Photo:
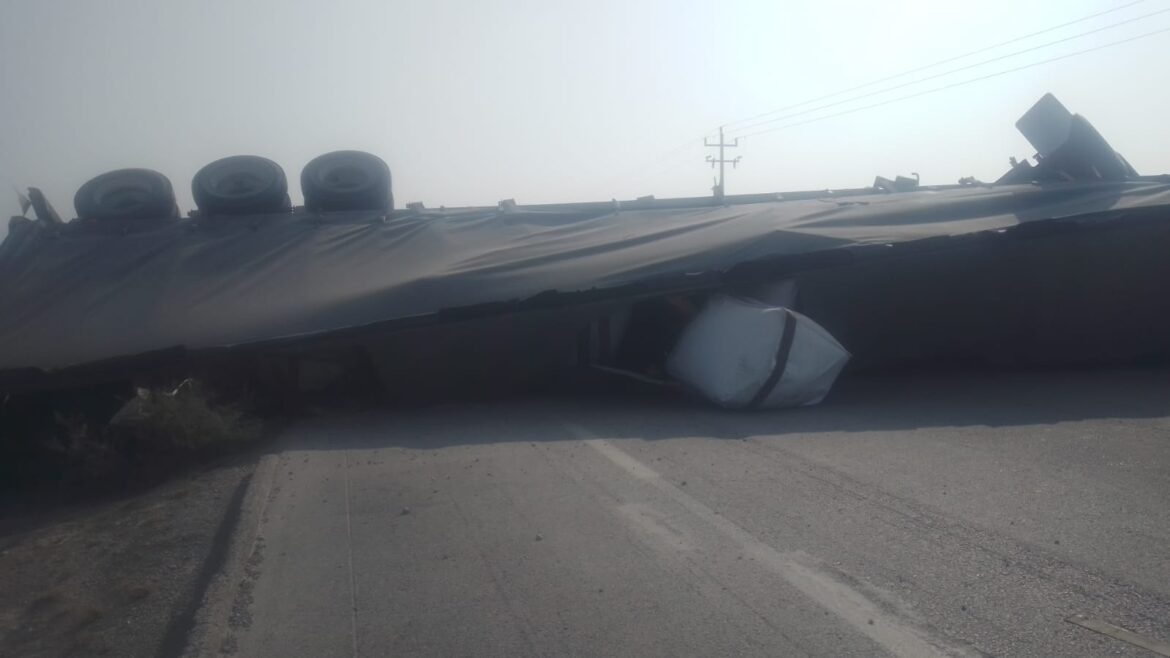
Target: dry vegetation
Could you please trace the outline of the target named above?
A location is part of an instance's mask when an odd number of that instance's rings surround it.
[[[106,431],[106,444],[116,449],[132,449],[150,452],[163,452],[203,454],[233,450],[258,437],[261,426],[233,405],[214,402],[198,382],[188,379],[172,389],[137,389],[135,398],[114,416]]]
[[[105,491],[124,491],[159,482],[195,464],[238,451],[254,442],[262,433],[262,424],[231,403],[219,401],[195,380],[185,380],[176,386],[130,389],[105,407],[118,410],[112,416],[70,404],[40,401],[34,413],[18,422],[6,422],[0,429],[0,448],[10,476],[7,488],[25,492],[55,490],[59,493],[89,493]]]

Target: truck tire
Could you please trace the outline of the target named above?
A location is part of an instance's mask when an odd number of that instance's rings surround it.
[[[390,170],[384,161],[374,155],[359,151],[336,151],[319,156],[308,163],[302,171],[301,182],[306,208],[315,211],[340,211],[371,210],[385,212],[393,210]]]
[[[205,215],[226,215],[287,212],[291,210],[286,176],[278,164],[263,157],[247,155],[224,157],[205,166],[192,179],[192,195],[201,213]]]
[[[174,218],[179,216],[172,184],[162,173],[146,169],[121,169],[102,174],[90,180],[79,189],[74,198],[74,204],[79,218],[103,221],[110,220]]]

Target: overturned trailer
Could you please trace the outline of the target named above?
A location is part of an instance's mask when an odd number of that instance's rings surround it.
[[[778,282],[791,282],[797,293],[783,302],[818,322],[853,354],[854,369],[929,362],[1052,364],[1160,359],[1170,353],[1170,177],[1138,175],[1089,124],[1047,95],[1017,124],[1039,151],[1033,164],[1021,161],[993,185],[971,180],[948,186],[882,185],[862,189],[700,198],[523,206],[509,201],[488,208],[393,209],[387,172],[376,158],[330,153],[301,175],[307,207],[291,208],[280,167],[260,158],[222,160],[198,175],[193,189],[201,211],[179,218],[165,178],[115,177],[83,187],[76,201],[79,218],[62,223],[38,192],[37,221],[14,217],[0,253],[0,389],[15,394],[207,371],[225,379],[312,388],[356,371],[399,397],[455,388],[500,390],[500,381],[530,382],[558,366],[584,363],[657,374],[686,322],[712,292],[761,298]]]

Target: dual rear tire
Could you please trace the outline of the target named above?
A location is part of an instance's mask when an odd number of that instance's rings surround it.
[[[316,157],[306,165],[301,174],[301,185],[307,209],[317,211],[346,211],[363,210],[389,212],[393,209],[390,170],[384,161],[374,155],[359,151],[337,151]]]
[[[178,217],[179,213],[170,181],[161,173],[146,169],[122,169],[105,173],[90,180],[79,189],[74,198],[74,204],[79,218],[103,221],[170,218]]]

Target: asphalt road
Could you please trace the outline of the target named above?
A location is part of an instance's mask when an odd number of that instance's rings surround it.
[[[1153,656],[1158,654],[1067,620],[1127,629],[1135,642],[1170,642],[1170,374],[1164,371],[906,376],[848,382],[819,408],[750,414],[721,412],[690,401],[633,399],[537,400],[314,420],[291,428],[257,473],[252,500],[256,524],[221,646],[241,656],[817,655]]]

